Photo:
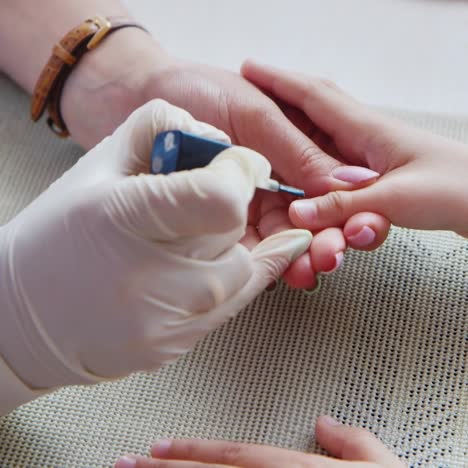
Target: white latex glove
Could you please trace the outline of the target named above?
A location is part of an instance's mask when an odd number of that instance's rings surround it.
[[[5,412],[39,394],[29,389],[49,389],[64,385],[93,383],[104,379],[120,377],[137,370],[154,369],[190,350],[198,340],[242,309],[270,283],[281,275],[292,261],[309,247],[311,236],[307,230],[286,231],[266,239],[250,252],[239,241],[245,233],[248,207],[258,182],[270,176],[270,165],[262,156],[244,148],[232,148],[221,153],[208,167],[169,175],[148,175],[150,153],[155,134],[166,130],[179,129],[225,141],[229,138],[217,129],[196,121],[186,112],[156,99],[136,111],[114,133],[86,155],[27,208],[0,231],[0,352],[4,377],[0,376],[0,411]]]

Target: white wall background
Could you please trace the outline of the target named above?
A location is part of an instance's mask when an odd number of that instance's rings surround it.
[[[411,109],[468,115],[468,1],[460,0],[228,0],[126,0],[127,4],[133,12],[171,52],[180,56],[237,70],[244,58],[251,57],[280,66],[328,77],[361,99],[373,104]]]

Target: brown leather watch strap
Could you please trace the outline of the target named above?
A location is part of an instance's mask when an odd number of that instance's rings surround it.
[[[67,128],[60,111],[60,100],[64,85],[74,66],[87,51],[93,49],[109,34],[119,29],[127,27],[135,27],[147,31],[144,27],[138,23],[124,17],[111,17],[107,18],[96,16],[87,20],[67,33],[59,43],[54,46],[51,57],[41,73],[34,89],[31,105],[31,114],[32,120],[37,121],[42,115],[47,105],[49,115],[48,122],[50,128],[58,135],[64,137],[69,135]]]

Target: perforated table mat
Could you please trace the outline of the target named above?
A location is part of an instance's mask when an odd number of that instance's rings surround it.
[[[350,252],[340,272],[325,278],[320,294],[310,297],[281,285],[274,293],[265,293],[241,314],[202,342],[193,353],[156,373],[134,375],[122,381],[86,388],[67,388],[29,404],[0,419],[0,466],[5,467],[83,467],[110,466],[121,453],[146,453],[152,441],[162,437],[188,437],[217,438],[271,444],[300,450],[319,451],[312,434],[317,415],[330,414],[342,422],[369,428],[412,466],[462,466],[466,457],[466,349],[468,297],[468,242],[453,234],[393,229],[387,244],[375,253]],[[28,98],[5,78],[0,76],[0,222],[6,222],[73,164],[82,153],[75,144],[55,138],[43,124],[34,125],[28,121]],[[468,119],[392,112],[414,124],[468,142]]]

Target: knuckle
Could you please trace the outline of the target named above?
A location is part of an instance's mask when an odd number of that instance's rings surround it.
[[[272,118],[272,109],[267,105],[251,105],[247,108],[246,113],[249,118],[253,122],[264,124],[269,122]]]
[[[324,197],[322,204],[318,203],[318,216],[320,219],[321,213],[319,212],[328,213],[332,212],[336,215],[341,216],[345,214],[346,208],[346,200],[347,192],[341,191],[335,191],[331,192]]]
[[[277,116],[279,111],[276,105],[269,98],[265,97],[260,104],[253,104],[245,103],[245,108],[242,110],[238,128],[236,133],[240,136],[242,132],[242,145],[254,149],[258,149],[258,134],[271,134],[271,129],[277,127]],[[252,129],[256,129],[253,133]]]
[[[367,161],[378,161],[379,166],[376,169],[381,173],[386,173],[391,168],[390,165],[392,161],[400,161],[399,155],[401,150],[399,141],[392,137],[380,128],[377,127],[373,129],[371,128],[366,132],[362,141],[358,143],[358,150],[363,153]]]
[[[230,95],[225,101],[225,106],[228,110],[226,111],[229,121],[234,142],[243,146],[250,147],[252,142],[250,140],[252,134],[251,130],[253,123],[257,129],[263,127],[271,118],[271,107],[267,100],[265,104],[264,100],[260,103],[253,100],[246,100],[239,102],[238,98]]]
[[[305,147],[302,151],[299,156],[299,167],[298,174],[300,174],[302,178],[309,175],[317,175],[323,173],[323,168],[326,167],[328,168],[327,172],[329,172],[329,156],[321,150],[318,146],[314,144],[310,144]]]

